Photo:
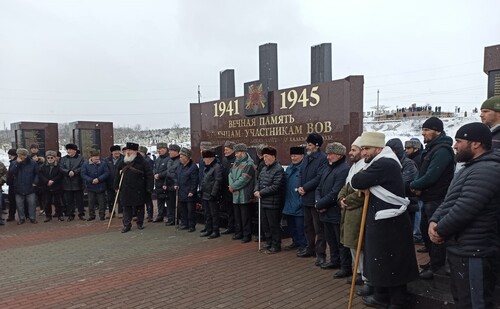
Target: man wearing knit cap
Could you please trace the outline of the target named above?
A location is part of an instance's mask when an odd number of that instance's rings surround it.
[[[422,202],[421,219],[421,223],[420,227],[426,250],[429,252],[430,259],[430,263],[426,265],[422,265],[423,270],[420,275],[421,279],[429,280],[433,279],[433,274],[437,272],[444,272],[444,268],[446,255],[446,251],[443,245],[432,243],[427,233],[429,219],[437,208],[442,202],[445,196],[454,174],[455,165],[454,154],[452,147],[453,142],[451,138],[445,134],[442,121],[435,117],[431,117],[424,122],[422,126],[422,133],[426,146],[422,153],[422,163],[419,169],[418,178],[410,183],[410,188]],[[427,252],[419,249],[419,252]]]
[[[319,213],[314,207],[316,203],[315,196],[315,191],[320,181],[322,172],[328,163],[325,153],[321,152],[320,148],[323,143],[323,139],[321,135],[317,133],[310,133],[306,140],[307,144],[306,147],[307,155],[304,159],[299,179],[298,192],[302,198],[302,206],[304,210],[304,230],[307,241],[307,247],[303,250],[297,253],[297,257],[317,257],[315,264],[317,267],[326,262],[326,244],[324,236],[323,225],[319,219]]]
[[[247,152],[247,146],[241,143],[234,145],[234,150],[236,159],[229,172],[228,186],[229,192],[232,192],[235,221],[235,233],[232,239],[237,240],[241,239],[242,243],[246,243],[251,241],[252,229],[251,220],[250,203],[253,198],[255,175],[254,162]]]
[[[327,157],[328,163],[321,176],[320,182],[315,193],[315,198],[316,202],[315,207],[319,214],[319,218],[323,225],[325,237],[330,251],[330,261],[319,265],[323,269],[328,269],[341,268],[333,275],[336,279],[348,277],[352,275],[352,261],[349,249],[343,246],[340,241],[340,229],[341,213],[340,206],[337,201],[339,193],[344,184],[348,174],[349,167],[346,161],[346,147],[338,142],[328,143],[325,150]]]
[[[129,142],[126,145],[126,155],[118,164],[116,168],[117,172],[114,183],[114,187],[119,194],[118,198],[123,207],[123,227],[121,232],[125,233],[131,230],[133,213],[136,213],[137,219],[137,227],[140,231],[144,228],[143,224],[145,211],[145,201],[148,194],[152,193],[154,183],[153,172],[149,163],[138,153],[139,146],[137,143]]]
[[[263,253],[271,254],[276,253],[281,251],[281,232],[280,228],[281,216],[281,211],[283,202],[284,176],[284,170],[280,163],[276,160],[277,150],[272,147],[263,147],[262,152],[263,160],[265,164],[255,183],[254,196],[260,200],[260,204],[262,215],[262,220],[267,224],[263,224],[263,231],[266,237],[266,247]]]
[[[12,169],[10,171],[14,177],[14,182],[16,197],[16,202],[19,221],[18,220],[18,225],[24,224],[26,221],[25,202],[28,206],[29,219],[31,223],[37,223],[35,210],[36,206],[35,187],[38,182],[38,168],[36,163],[31,158],[27,149],[19,148],[17,151],[17,159],[13,163]]]
[[[198,167],[191,158],[191,150],[183,147],[180,151],[180,155],[179,160],[180,164],[176,171],[177,177],[174,183],[174,189],[178,191],[178,210],[180,214],[180,230],[188,230],[188,232],[194,232],[196,223],[196,215],[195,211],[196,207],[196,196],[198,191],[199,177],[199,171]]]
[[[302,165],[305,153],[305,147],[290,147],[290,153],[291,163],[287,168],[285,172],[286,184],[285,205],[284,203],[283,213],[286,217],[288,226],[292,237],[292,243],[283,249],[288,250],[297,249],[297,253],[303,250],[307,247],[307,242],[304,233],[304,211],[301,205],[301,197],[298,191],[298,183],[300,174],[300,170]]]
[[[345,184],[339,193],[338,198],[338,203],[342,209],[341,224],[340,228],[341,238],[341,242],[345,247],[349,248],[352,260],[355,260],[361,223],[364,200],[364,194],[361,192],[352,188],[351,181],[352,177],[363,168],[366,164],[361,155],[361,137],[358,137],[352,144],[349,153],[349,158],[352,164],[348,173]],[[355,293],[360,296],[367,296],[373,293],[373,287],[369,285],[363,271],[364,258],[363,249],[361,252],[356,277],[356,284],[363,284],[362,288]],[[352,281],[348,280],[349,285]]]
[[[450,267],[450,284],[456,308],[494,308],[494,294],[496,277],[495,266],[498,259],[499,249],[498,245],[493,245],[499,243],[498,226],[497,220],[499,212],[500,190],[500,152],[491,150],[491,132],[488,127],[480,123],[471,123],[463,126],[456,133],[454,146],[457,162],[463,162],[464,166],[456,174],[443,202],[434,213],[430,220],[428,232],[431,239],[434,243],[441,244],[446,243],[447,257]]]
[[[167,162],[167,171],[165,181],[163,185],[163,189],[168,193],[166,212],[167,219],[165,223],[166,226],[173,226],[175,225],[176,191],[174,188],[174,185],[177,178],[177,170],[180,165],[180,160],[179,162],[181,148],[175,144],[171,144],[168,151],[169,159]]]
[[[229,186],[228,181],[229,174],[232,167],[235,161],[235,154],[233,149],[235,144],[231,141],[226,141],[224,144],[224,158],[222,158],[223,178],[222,192],[223,198],[223,207],[227,215],[227,228],[220,233],[225,235],[234,233],[234,226],[235,222],[234,215],[234,210],[232,193],[228,189]]]
[[[364,241],[364,272],[374,289],[374,294],[361,298],[364,304],[371,307],[398,308],[408,308],[406,285],[418,277],[417,265],[412,234],[412,228],[407,211],[408,200],[404,198],[404,186],[401,171],[402,166],[398,158],[390,148],[385,146],[385,134],[376,132],[364,132],[361,137],[362,155],[365,159],[366,165],[362,170],[352,176],[351,183],[352,187],[359,190],[363,190],[364,194],[370,193],[366,218]]]
[[[117,166],[118,161],[123,159],[123,154],[122,154],[120,145],[114,145],[110,147],[110,154],[105,160],[108,166],[109,172],[110,170],[110,175],[107,180],[106,200],[108,207],[109,214],[111,213],[115,199],[115,192],[113,184],[114,184],[115,170],[116,164]],[[118,205],[118,213],[121,214],[123,213],[122,205]]]
[[[496,95],[488,99],[482,104],[480,118],[481,116],[481,121],[489,127],[492,133],[492,149],[500,149],[500,96]]]
[[[78,216],[80,220],[85,220],[85,211],[83,205],[83,181],[81,177],[81,168],[84,162],[83,156],[78,153],[78,146],[70,143],[66,145],[67,155],[62,158],[61,157],[60,168],[64,175],[63,183],[64,199],[66,206],[67,221],[71,221],[74,220],[75,214],[75,208],[78,212]]]
[[[154,162],[154,166],[153,170],[155,183],[154,182],[155,187],[154,191],[155,191],[157,199],[157,217],[153,222],[157,223],[164,221],[165,211],[167,204],[168,195],[166,191],[163,187],[165,180],[167,176],[167,163],[169,160],[168,148],[168,144],[161,142],[156,145],[159,156]]]

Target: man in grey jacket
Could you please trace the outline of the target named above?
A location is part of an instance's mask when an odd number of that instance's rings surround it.
[[[66,214],[68,217],[67,221],[71,221],[74,220],[75,214],[75,206],[78,211],[78,216],[80,220],[85,220],[85,211],[83,207],[83,181],[81,177],[81,168],[84,162],[82,155],[78,153],[78,146],[70,143],[66,145],[67,155],[61,158],[60,168],[64,175],[63,183],[64,199],[66,206]]]

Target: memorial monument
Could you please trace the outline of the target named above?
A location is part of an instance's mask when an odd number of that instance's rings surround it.
[[[45,157],[45,152],[48,150],[59,150],[59,141],[58,127],[57,123],[26,122],[19,122],[15,123],[11,123],[12,141],[12,147],[16,149],[19,148],[24,148],[29,149],[32,144],[37,144],[39,149],[39,154]]]
[[[500,95],[500,45],[495,45],[493,46],[485,47],[484,58],[484,71],[488,76],[487,99],[493,96]]]
[[[73,143],[77,145],[84,158],[89,159],[91,150],[97,150],[101,152],[101,157],[105,157],[109,155],[109,149],[113,144],[114,139],[113,130],[113,122],[100,122],[80,121],[68,123]]]

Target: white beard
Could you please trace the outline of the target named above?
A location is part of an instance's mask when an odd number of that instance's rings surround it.
[[[134,155],[126,155],[124,158],[124,163],[127,164],[131,163],[137,156],[137,154],[132,154]]]

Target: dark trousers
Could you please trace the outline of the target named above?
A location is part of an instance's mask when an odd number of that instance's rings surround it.
[[[223,203],[224,201],[224,209],[227,215],[227,229],[230,230],[234,231],[235,229],[235,221],[234,206],[231,200],[224,198]],[[232,197],[233,196],[229,197],[232,198]]]
[[[349,248],[343,246],[340,240],[340,224],[331,223],[327,222],[324,222],[325,234],[326,241],[327,241],[330,248],[330,257],[332,262],[336,263],[340,262],[341,269],[346,269],[344,270],[352,271],[352,257]],[[334,257],[336,256],[334,252],[332,252],[332,247],[335,248],[335,245],[338,249],[338,258],[332,259],[332,255]]]
[[[96,215],[95,211],[96,205],[97,204],[99,215],[102,218],[106,217],[105,216],[106,203],[105,202],[105,191],[99,192],[88,191],[87,194],[88,195],[89,217],[94,217],[94,219]]]
[[[446,250],[444,244],[436,244],[432,243],[429,237],[428,232],[428,228],[429,226],[428,221],[442,202],[442,200],[437,200],[439,201],[423,202],[423,206],[421,216],[421,224],[420,226],[424,242],[429,251],[430,261],[431,265],[431,269],[434,273],[436,271],[445,265],[446,257]]]
[[[190,228],[195,228],[196,223],[195,202],[193,201],[188,201],[180,202],[179,200],[178,205],[178,210],[180,214],[180,225],[183,226]]]
[[[207,233],[219,233],[219,202],[214,200],[208,200],[210,201],[203,200],[204,211],[205,215],[205,219]]]
[[[132,219],[134,215],[134,213],[137,217],[137,225],[142,225],[144,221],[145,209],[145,207],[143,203],[142,205],[130,206],[124,206],[123,209],[123,226],[129,229],[132,225]]]
[[[15,220],[15,216],[17,208],[16,203],[15,191],[12,187],[12,189],[9,189],[8,195],[9,203],[9,211],[8,218],[13,220],[14,218]]]
[[[302,216],[296,216],[286,215],[287,223],[292,237],[293,243],[297,245],[300,250],[301,250],[307,247],[307,243],[304,232],[304,217]]]
[[[450,285],[456,309],[475,308],[495,308],[493,295],[495,289],[496,275],[494,269],[495,257],[484,258],[460,257],[448,252],[448,260],[450,267]]]
[[[163,219],[165,216],[165,210],[167,206],[168,198],[169,197],[165,194],[167,193],[162,193],[161,196],[157,196],[157,219]]]
[[[154,218],[153,217],[153,204],[152,197],[151,193],[146,193],[145,202],[147,214],[147,217],[150,219]]]
[[[64,215],[63,214],[63,208],[61,204],[61,198],[62,194],[61,192],[48,191],[44,192],[43,197],[45,207],[45,211],[46,217],[51,217],[52,215],[52,205],[56,206],[55,207],[55,216],[59,217]]]
[[[281,249],[281,230],[280,226],[281,220],[281,209],[272,209],[262,208],[262,221],[266,222],[264,233],[266,237],[267,244],[274,248]]]
[[[168,194],[168,198],[167,202],[166,213],[167,221],[170,222],[174,222],[175,212],[177,205],[176,206],[177,200],[177,191],[174,190],[170,191],[169,189]]]
[[[303,206],[304,212],[304,230],[307,242],[307,251],[310,253],[315,253],[319,257],[326,257],[326,243],[324,235],[324,230],[322,222],[320,222],[319,218],[319,214],[316,209],[312,206]]]
[[[246,238],[251,238],[252,232],[251,219],[250,204],[233,204],[234,208],[234,225],[235,235],[240,236],[240,235]]]
[[[64,191],[64,198],[66,205],[66,214],[69,218],[70,216],[74,217],[75,215],[75,206],[78,211],[79,216],[80,215],[85,215],[85,211],[83,207],[83,190],[78,190],[74,191]]]
[[[374,287],[374,298],[379,301],[384,302],[389,302],[389,308],[408,308],[408,302],[407,289],[406,285],[399,285],[401,286],[389,287]]]

